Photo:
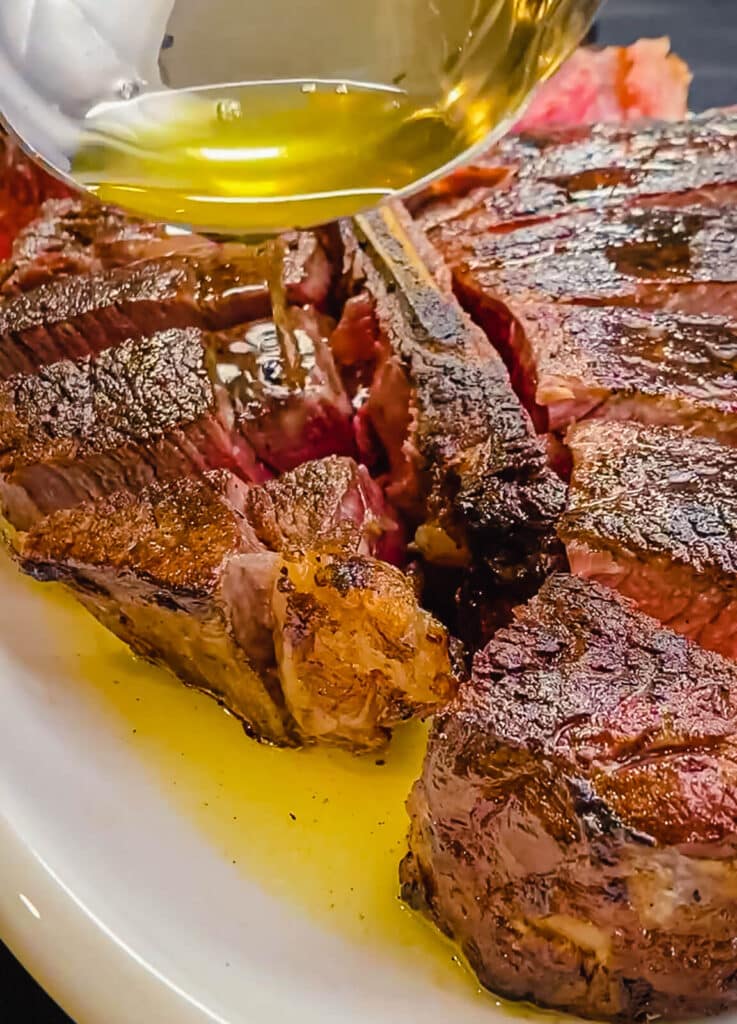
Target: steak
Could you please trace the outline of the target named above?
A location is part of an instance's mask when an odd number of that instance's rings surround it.
[[[634,305],[690,314],[737,315],[737,207],[669,205],[665,197],[659,205],[577,213],[504,232],[467,235],[448,244],[441,239],[441,249],[453,265],[459,297],[500,346],[506,345],[509,325],[526,301],[551,301],[587,305]]]
[[[250,258],[242,269],[236,262],[222,261],[219,256],[200,260],[177,258],[151,261],[92,275],[79,275],[52,281],[0,304],[0,379],[34,371],[41,366],[62,360],[95,354],[124,341],[175,327],[225,328],[269,315],[270,307],[261,272],[255,274]]]
[[[4,268],[2,294],[12,294],[27,291],[53,279],[79,273],[97,273],[137,262],[177,256],[205,259],[232,260],[251,281],[253,302],[260,297],[264,312],[268,311],[268,288],[263,272],[263,255],[239,243],[220,244],[180,229],[135,218],[115,207],[77,198],[46,201],[37,218],[18,234],[13,244],[11,259]],[[323,306],[326,302],[331,280],[331,268],[326,254],[314,233],[294,232],[284,237],[285,255],[283,273],[290,303]]]
[[[706,647],[737,658],[737,451],[711,439],[690,436],[678,429],[627,423],[590,422],[573,427],[568,439],[574,462],[568,508],[560,523],[559,534],[566,545],[572,572],[605,583],[631,598],[644,611]]]
[[[147,338],[126,341],[93,357],[55,363],[32,374],[16,376],[0,384],[0,491],[6,515],[16,528],[26,528],[41,515],[122,489],[137,491],[148,484],[210,469],[227,468],[247,480],[258,482],[311,458],[331,454],[351,454],[355,449],[350,402],[343,391],[316,317],[307,310],[296,310],[299,324],[289,346],[271,321],[247,325],[222,335],[206,335],[194,328],[164,331]]]
[[[482,332],[467,318],[449,290],[447,272],[437,254],[397,206],[357,218],[352,227],[344,225],[346,312],[332,339],[336,361],[360,386],[358,418],[366,436],[375,441],[385,460],[388,499],[403,512],[414,531],[414,544],[428,562],[446,566],[467,566],[473,559],[486,566],[494,585],[536,586],[555,559],[552,531],[564,500],[564,486],[547,465],[545,452],[511,386],[504,365]]]
[[[400,570],[378,559],[396,545],[397,526],[365,469],[347,459],[333,458],[306,465],[260,487],[246,487],[225,471],[153,486],[135,497],[126,491],[50,516],[21,538],[19,558],[24,569],[38,579],[65,581],[94,615],[142,656],[168,666],[187,683],[212,694],[238,716],[255,737],[285,746],[320,741],[365,750],[383,744],[392,726],[416,714],[427,714],[450,697],[455,687],[447,633],[417,603],[411,581]]]
[[[485,233],[581,210],[615,208],[634,204],[647,205],[666,195],[685,204],[725,205],[734,201],[737,190],[737,108],[726,108],[673,123],[656,121],[636,125],[608,124],[531,132],[504,140],[472,165],[429,188],[415,208],[421,209],[421,221],[428,230],[442,227],[443,244],[433,235],[440,248],[463,245],[464,237],[481,236]]]
[[[472,681],[462,685],[457,699],[435,719],[422,772],[410,798],[410,852],[401,869],[404,898],[459,942],[483,985],[502,995],[593,1018],[630,1021],[704,1014],[732,1007],[737,1002],[734,939],[737,928],[737,803],[737,667],[661,626],[605,586],[559,574],[550,578],[536,596],[475,660]]]
[[[586,307],[558,304],[532,303],[518,306],[517,318],[511,325],[506,353],[515,387],[541,430],[561,431],[575,421],[591,417],[680,425],[694,433],[717,437],[724,442],[737,445],[737,322],[718,317],[690,316],[614,307]]]

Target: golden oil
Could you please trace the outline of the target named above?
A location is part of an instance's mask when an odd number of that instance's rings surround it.
[[[292,77],[215,85],[217,62],[194,79],[188,62],[197,60],[197,49],[186,51],[169,76],[177,88],[146,90],[124,101],[105,102],[91,108],[82,125],[82,143],[72,162],[72,176],[103,200],[116,203],[149,217],[191,225],[200,230],[239,235],[262,235],[297,226],[309,226],[368,208],[389,194],[402,193],[437,174],[484,141],[518,111],[535,84],[549,75],[580,39],[597,5],[596,0],[422,0],[410,0],[398,6],[369,0],[359,8],[336,0],[326,0],[317,7],[328,9],[336,38],[309,56],[316,71],[356,66],[376,77]],[[260,61],[253,48],[249,59],[223,56],[221,74],[270,64],[303,71],[308,62],[297,38],[311,29],[301,23]],[[299,54],[280,64],[282,51],[290,47]]]

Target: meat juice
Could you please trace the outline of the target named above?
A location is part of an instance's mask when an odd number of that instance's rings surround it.
[[[159,61],[161,81],[124,82],[118,96],[92,105],[81,123],[81,142],[70,165],[73,177],[105,202],[116,203],[148,217],[187,224],[211,232],[257,236],[350,215],[431,178],[505,126],[518,111],[535,84],[549,76],[581,38],[596,7],[596,0],[414,0],[400,4],[376,0],[356,5],[327,1],[302,7],[280,0],[256,21],[263,42],[253,42],[254,29],[241,39],[239,20],[231,44],[188,18],[186,0],[181,0]],[[190,44],[196,26],[204,37],[201,47]],[[218,0],[214,7],[228,8],[230,0]],[[268,40],[278,23],[281,35]],[[324,36],[328,13],[331,32]],[[275,67],[285,75],[272,78]]]

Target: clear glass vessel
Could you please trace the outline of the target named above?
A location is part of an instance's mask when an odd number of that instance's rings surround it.
[[[546,79],[587,32],[599,0],[235,0],[2,0],[0,7],[0,107],[6,122],[34,153],[58,173],[104,199],[149,216],[211,232],[261,236],[354,213],[389,195],[406,193],[449,169],[506,127],[539,81]]]

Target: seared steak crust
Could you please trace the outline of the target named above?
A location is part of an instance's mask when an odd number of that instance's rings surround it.
[[[54,279],[75,274],[93,274],[143,261],[179,257],[237,263],[244,281],[248,279],[255,316],[261,302],[261,313],[268,312],[268,291],[264,268],[264,251],[236,243],[219,244],[202,236],[133,217],[115,207],[94,202],[87,197],[48,200],[42,207],[38,216],[17,235],[13,244],[12,255],[0,274],[3,282],[0,292],[10,295],[29,290]],[[326,302],[332,274],[327,255],[313,232],[292,232],[282,238],[284,248],[283,279],[290,303],[322,305]]]
[[[574,427],[568,439],[575,460],[568,505],[559,527],[574,572],[600,580],[634,599],[641,609],[711,649],[737,658],[737,451],[711,439],[692,437],[680,430],[629,423],[589,422]]]
[[[558,432],[577,420],[592,417],[682,425],[691,432],[714,436],[728,443],[737,444],[737,323],[719,317],[687,316],[612,307],[586,307],[533,303],[520,308],[509,340],[514,383],[541,427]]]
[[[333,454],[352,454],[355,449],[350,403],[341,386],[318,319],[308,310],[297,310],[294,336],[283,337],[271,321],[262,321],[219,335],[206,335],[195,329],[165,331],[146,338],[130,340],[90,358],[56,363],[0,383],[0,486],[7,515],[16,527],[26,527],[38,516],[121,488],[135,490],[151,482],[210,468],[229,468],[247,480],[262,481],[277,471],[293,468],[307,459]]]
[[[368,314],[359,324],[353,353],[344,345],[336,356],[344,366],[369,356],[369,395],[360,413],[381,442],[389,459],[389,496],[405,513],[416,530],[415,543],[428,561],[452,565],[467,564],[473,555],[486,562],[496,581],[526,585],[541,578],[551,558],[549,544],[552,527],[564,499],[563,486],[550,470],[527,416],[511,388],[505,367],[481,331],[470,322],[447,289],[431,273],[442,266],[422,235],[396,207],[355,219],[355,236],[346,227],[344,237],[355,299],[366,303]],[[366,325],[373,326],[373,345],[366,345]]]
[[[526,300],[551,300],[590,305],[637,305],[685,312],[727,315],[737,311],[737,262],[734,257],[737,234],[737,214],[733,206],[685,205],[662,196],[657,205],[580,212],[503,232],[470,233],[450,240],[440,231],[432,235],[453,268],[461,295],[473,303],[500,303],[514,316],[518,302]]]
[[[73,276],[52,281],[0,303],[0,378],[32,371],[38,367],[67,358],[76,358],[97,353],[118,343],[174,327],[226,328],[268,314],[268,295],[264,292],[262,275],[254,279],[252,266],[240,267],[235,263],[214,257],[200,260],[177,258],[150,261],[98,274]]]
[[[428,714],[452,695],[455,685],[449,638],[444,629],[419,607],[410,578],[378,559],[397,527],[366,470],[347,459],[335,458],[304,466],[260,488],[247,488],[225,472],[149,488],[136,497],[126,492],[47,517],[21,539],[19,557],[25,570],[38,578],[68,582],[89,610],[140,654],[169,667],[186,682],[222,700],[257,737],[279,744],[326,742],[366,750],[384,743],[392,726],[416,714]]]
[[[502,630],[476,661],[472,681],[462,686],[458,698],[436,718],[422,775],[410,799],[410,853],[402,865],[403,896],[460,943],[483,984],[502,994],[590,1017],[625,1021],[714,1012],[737,1002],[734,938],[737,922],[737,807],[733,798],[737,777],[737,668],[666,630],[606,588],[567,576],[552,576],[510,627]]]
[[[427,230],[447,223],[449,233],[464,235],[552,217],[577,209],[615,207],[649,201],[663,195],[680,196],[684,202],[737,196],[737,107],[710,112],[679,122],[650,122],[636,126],[608,124],[523,134],[508,138],[475,163],[427,190],[420,219]]]

